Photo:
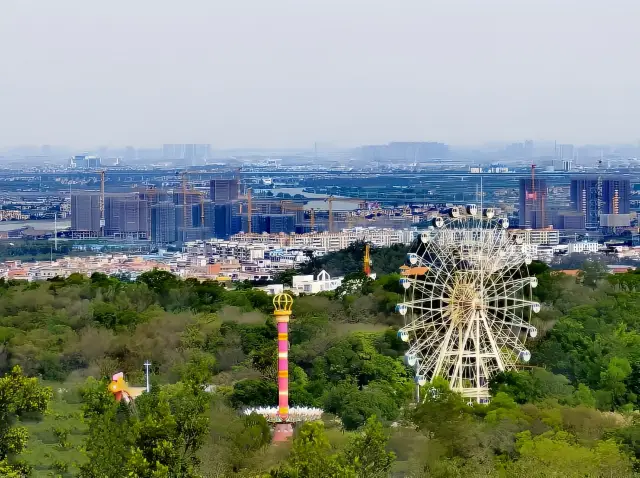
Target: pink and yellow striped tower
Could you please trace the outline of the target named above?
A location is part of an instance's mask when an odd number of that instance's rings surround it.
[[[278,341],[278,388],[279,396],[278,411],[279,421],[276,425],[273,439],[275,443],[285,441],[293,434],[293,425],[288,420],[289,414],[288,391],[288,351],[289,347],[288,332],[288,325],[292,311],[293,299],[289,294],[283,293],[276,295],[273,300],[274,310],[274,314],[277,323]]]

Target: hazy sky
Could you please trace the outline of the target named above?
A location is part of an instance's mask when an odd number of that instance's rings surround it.
[[[0,144],[154,145],[166,142],[206,142],[218,147],[247,146],[310,146],[316,141],[345,145],[403,140],[439,140],[461,145],[491,140],[554,139],[565,142],[637,141],[640,137],[640,0],[112,0],[101,2],[82,0],[0,0]]]

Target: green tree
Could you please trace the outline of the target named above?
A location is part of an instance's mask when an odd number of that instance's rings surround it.
[[[308,422],[303,424],[293,442],[292,451],[287,463],[271,473],[271,477],[278,478],[356,478],[355,468],[350,464],[343,464],[340,455],[334,452],[325,433],[323,424],[319,422]]]
[[[357,478],[384,478],[388,476],[395,459],[395,453],[386,451],[388,437],[384,431],[381,423],[377,420],[375,416],[371,416],[367,421],[365,426],[361,432],[353,438],[347,447],[344,453],[344,463],[354,466]]]
[[[22,473],[25,469],[24,465],[14,463],[15,457],[24,450],[28,440],[28,433],[25,427],[14,425],[19,418],[28,414],[43,414],[52,396],[51,388],[41,386],[37,379],[24,376],[20,367],[15,366],[10,373],[0,379],[0,469],[4,468],[9,473]]]
[[[565,432],[549,432],[533,437],[530,431],[524,431],[517,436],[517,443],[518,459],[506,464],[505,468],[506,476],[525,476],[535,478],[576,478],[605,476],[610,477],[623,477],[632,476],[631,462],[620,450],[614,441],[601,441],[592,449],[575,444],[571,436]]]

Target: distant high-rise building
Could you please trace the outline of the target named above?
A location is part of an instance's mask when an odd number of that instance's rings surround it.
[[[629,179],[619,179],[609,178],[602,181],[602,214],[628,214],[630,211],[630,199],[631,185]]]
[[[251,232],[255,234],[269,233],[268,226],[268,216],[253,213],[251,216]],[[243,214],[241,218],[241,230],[246,233],[249,230],[248,225],[248,214]]]
[[[176,231],[176,207],[172,202],[164,201],[156,204],[151,207],[151,240],[157,244],[166,244],[175,242],[177,240]]]
[[[123,158],[126,161],[131,161],[136,159],[136,151],[134,147],[130,146],[126,146],[124,153]]]
[[[450,153],[449,146],[443,143],[431,142],[392,142],[385,145],[369,145],[361,147],[361,153],[362,159],[370,161],[404,161],[410,163],[418,162],[436,159],[443,159],[448,158]]]
[[[195,227],[197,223],[197,218],[199,214],[199,209],[194,210],[193,205],[198,205],[201,200],[200,195],[188,192],[186,196],[186,211],[187,216],[186,218],[186,223],[183,218],[184,208],[183,192],[173,192],[173,201],[176,206],[182,208],[182,210],[178,211],[179,218],[177,218],[177,227]]]
[[[524,153],[526,158],[532,158],[534,154],[534,142],[531,140],[526,140],[524,143]]]
[[[104,203],[104,216],[105,220],[104,235],[108,237],[125,237],[135,239],[148,239],[150,232],[149,202],[139,198],[136,194],[128,193],[106,193]],[[100,234],[100,221],[101,217],[100,206],[100,192],[80,192],[71,195],[71,227],[73,232],[80,232],[89,236],[96,236]]]
[[[587,229],[597,229],[600,224],[600,214],[628,214],[630,211],[630,192],[631,188],[629,179],[620,179],[609,177],[601,177],[592,176],[575,178],[571,179],[570,194],[571,201],[575,210],[581,212],[585,218],[585,224]]]
[[[214,202],[226,202],[236,200],[238,199],[239,183],[237,179],[214,179],[210,181],[210,199]]]
[[[186,165],[193,165],[204,162],[210,158],[211,154],[211,144],[164,144],[162,150],[162,159],[180,162]]]
[[[69,167],[77,169],[95,169],[101,167],[101,160],[98,156],[84,155],[77,155],[70,158],[69,163]]]
[[[106,215],[105,236],[124,237],[134,239],[148,239],[151,231],[151,226],[149,212],[149,202],[130,195],[118,194],[119,195],[110,195],[105,198],[105,213]]]
[[[238,204],[231,202],[227,202],[225,203],[218,203],[214,205],[214,234],[216,238],[227,239],[232,235],[242,231],[242,221],[240,215],[237,214],[238,208]]]
[[[599,226],[599,200],[598,181],[597,177],[583,177],[571,179],[570,190],[570,197],[572,205],[576,211],[581,212],[584,217],[585,227],[588,229],[597,229]]]
[[[272,234],[275,233],[286,233],[295,232],[296,222],[296,216],[293,214],[273,214],[266,216],[268,223],[268,232]]]
[[[532,184],[532,178],[521,178],[519,188],[519,227],[524,228],[540,229],[548,226],[551,222],[546,210],[547,206],[547,189],[546,180],[535,178]]]
[[[574,157],[574,145],[570,144],[558,144],[556,148],[556,155],[558,159],[569,160],[573,161]]]
[[[71,230],[81,232],[97,236],[100,231],[100,197],[99,193],[85,192],[75,193],[71,195]]]

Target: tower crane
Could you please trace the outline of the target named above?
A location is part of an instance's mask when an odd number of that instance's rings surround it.
[[[351,202],[358,203],[359,207],[362,208],[362,206],[367,204],[363,200],[355,198],[341,197],[337,198],[331,194],[323,200],[328,203],[329,227],[329,232],[334,232],[334,221],[333,206],[333,202],[336,200],[344,202]]]
[[[188,207],[187,196],[192,195],[200,196],[200,223],[201,227],[205,227],[205,213],[204,209],[205,199],[205,193],[194,189],[188,189],[188,176],[191,171],[185,170],[178,173],[181,179],[182,198],[183,214],[183,230],[186,230],[188,226],[187,220],[188,214]]]
[[[253,212],[252,197],[252,188],[248,188],[247,191],[247,210],[248,208],[247,217],[247,230],[250,235],[252,232],[252,216]]]
[[[371,273],[371,269],[372,261],[370,257],[370,245],[368,242],[365,246],[364,257],[363,262],[363,270],[364,274],[368,277]]]

